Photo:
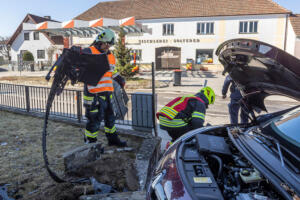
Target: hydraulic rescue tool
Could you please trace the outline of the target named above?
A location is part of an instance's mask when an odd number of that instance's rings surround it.
[[[48,82],[51,78],[51,74],[54,70],[54,78],[48,97],[46,107],[46,111],[44,121],[44,125],[42,137],[42,144],[43,156],[46,168],[49,174],[54,181],[59,182],[67,182],[58,176],[55,172],[50,169],[47,154],[47,128],[48,120],[52,104],[56,95],[60,95],[62,93],[65,86],[68,80],[70,80],[72,85],[78,82],[82,82],[91,85],[95,86],[103,75],[110,69],[108,61],[106,54],[101,54],[97,55],[91,54],[86,54],[82,53],[80,47],[73,46],[69,49],[65,48],[62,54],[54,64],[45,78]]]

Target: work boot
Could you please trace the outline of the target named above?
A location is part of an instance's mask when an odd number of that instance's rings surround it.
[[[105,133],[108,140],[108,145],[110,146],[114,145],[115,146],[122,147],[126,147],[127,145],[126,141],[121,141],[117,134],[115,133]]]
[[[97,142],[97,138],[87,137],[85,140],[85,142],[86,144],[93,143]]]

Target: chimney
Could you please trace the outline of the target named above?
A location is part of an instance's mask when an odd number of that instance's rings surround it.
[[[44,16],[44,18],[46,18],[50,20],[51,20],[51,16]]]

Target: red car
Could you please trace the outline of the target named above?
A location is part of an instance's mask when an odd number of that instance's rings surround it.
[[[300,101],[300,60],[273,46],[259,41],[244,39],[236,39],[227,41],[220,45],[216,53],[224,67],[224,72],[228,72],[242,92],[244,106],[248,109],[251,122],[247,124],[212,126],[194,130],[182,136],[165,152],[153,174],[152,180],[147,191],[147,200],[220,200],[224,199],[237,200],[249,200],[254,199],[258,200],[283,199],[295,200],[300,198],[300,105],[278,112],[259,115],[262,110],[267,111],[263,100],[270,95],[284,95]]]

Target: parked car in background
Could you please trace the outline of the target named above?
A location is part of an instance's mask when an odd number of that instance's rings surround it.
[[[250,114],[251,123],[247,124],[210,126],[191,131],[184,135],[168,148],[159,162],[147,191],[147,200],[187,200],[191,199],[200,200],[220,200],[225,199],[246,200],[254,199],[259,200],[282,199],[295,200],[300,198],[300,105],[295,107],[273,113],[263,114],[258,114],[259,111],[267,111],[263,100],[270,95],[284,95],[300,101],[300,60],[273,46],[259,41],[244,39],[236,39],[227,41],[220,45],[216,52],[224,68],[224,73],[228,72],[243,94],[243,102]]]

